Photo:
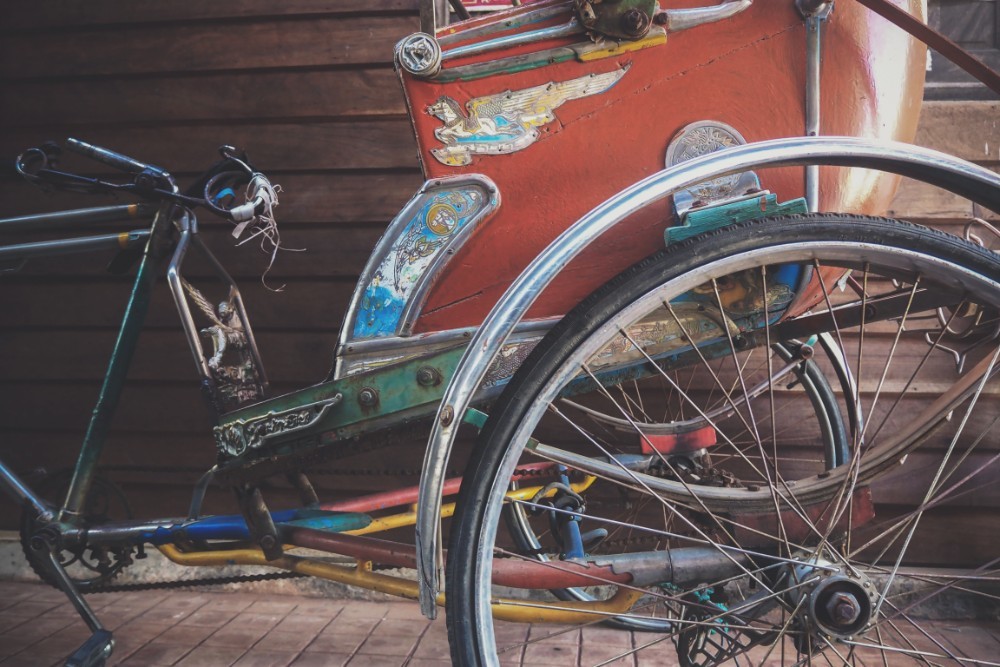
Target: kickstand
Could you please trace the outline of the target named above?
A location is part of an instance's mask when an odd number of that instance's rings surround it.
[[[91,637],[86,641],[72,654],[66,660],[65,667],[104,667],[113,650],[114,642],[111,632],[103,627],[91,608],[83,598],[59,561],[52,546],[42,539],[32,540],[31,548],[40,556],[47,560],[51,572],[56,578],[59,589],[63,591],[92,633]]]

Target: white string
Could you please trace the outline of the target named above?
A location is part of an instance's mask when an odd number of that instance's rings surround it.
[[[245,197],[247,201],[252,201],[259,196],[263,201],[263,211],[249,220],[239,224],[233,229],[233,236],[238,239],[250,225],[252,234],[239,242],[237,247],[260,237],[260,246],[262,251],[271,255],[269,263],[261,278],[262,284],[271,291],[280,292],[285,288],[284,284],[277,288],[270,287],[265,280],[274,263],[278,250],[284,250],[298,252],[304,251],[305,248],[294,249],[281,246],[279,233],[273,210],[279,204],[278,195],[282,190],[280,185],[272,185],[264,175],[256,173],[248,184]]]

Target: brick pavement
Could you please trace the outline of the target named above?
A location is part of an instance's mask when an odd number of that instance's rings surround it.
[[[378,602],[242,592],[207,592],[200,590],[92,594],[88,599],[105,625],[115,633],[116,647],[110,665],[153,667],[168,666],[191,667],[399,667],[430,667],[450,662],[444,619],[430,622],[422,617],[415,602]],[[613,665],[617,667],[677,667],[672,644],[656,634],[625,632],[598,626],[581,628],[507,623],[497,625],[498,640],[525,644],[518,654],[503,654],[503,665]],[[87,629],[60,592],[37,583],[0,582],[0,667],[46,667],[59,664],[87,638]],[[937,623],[935,632],[959,651],[968,646],[972,654],[982,656],[984,644],[1000,655],[1000,633],[995,625]],[[779,652],[754,648],[755,664],[780,665]],[[858,664],[884,665],[879,657],[859,655]],[[892,658],[891,667],[911,663]],[[628,657],[606,663],[625,652]]]

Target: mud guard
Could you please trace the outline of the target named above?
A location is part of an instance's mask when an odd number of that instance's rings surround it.
[[[780,139],[749,144],[708,154],[653,174],[601,204],[562,233],[513,282],[476,332],[462,357],[439,406],[425,454],[419,488],[416,530],[417,566],[422,613],[429,618],[436,618],[436,599],[443,566],[440,515],[444,475],[459,424],[487,370],[510,333],[544,289],[569,262],[605,232],[640,209],[699,182],[755,168],[820,165],[861,167],[897,174],[938,186],[1000,213],[1000,175],[969,162],[932,150],[898,142],[878,142],[859,138],[823,136]]]

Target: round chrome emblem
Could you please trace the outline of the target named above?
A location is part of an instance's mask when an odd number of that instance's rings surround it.
[[[699,156],[732,147],[746,144],[745,139],[736,129],[724,123],[713,121],[699,121],[688,125],[678,132],[668,146],[665,163],[668,168]],[[732,196],[742,174],[734,174],[694,185],[689,189],[695,198],[710,200]]]
[[[439,70],[441,65],[441,49],[436,39],[432,36],[425,33],[415,33],[401,40],[397,47],[398,60],[401,67],[406,71],[416,76],[426,77],[435,75]]]

